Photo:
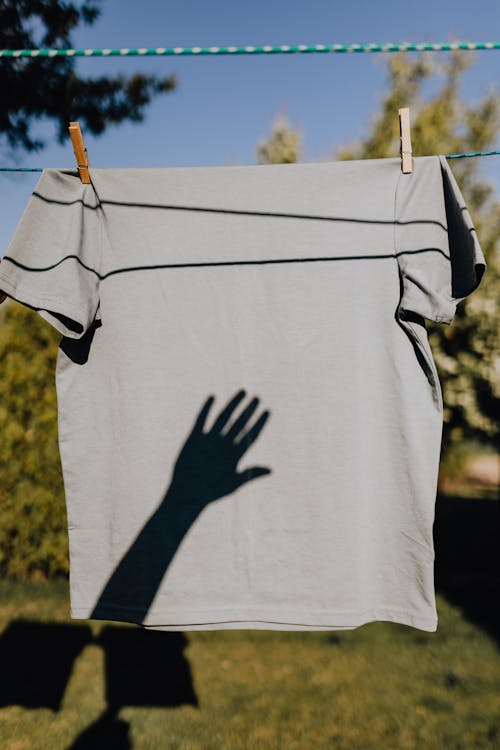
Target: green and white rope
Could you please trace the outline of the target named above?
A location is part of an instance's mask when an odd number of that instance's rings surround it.
[[[141,48],[67,49],[6,49],[0,50],[0,57],[6,58],[33,57],[73,57],[160,56],[215,55],[295,54],[300,53],[352,53],[418,51],[489,50],[500,49],[500,42],[449,42],[451,43],[353,44],[314,45],[244,46],[175,47]]]

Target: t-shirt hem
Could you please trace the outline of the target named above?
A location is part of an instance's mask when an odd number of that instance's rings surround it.
[[[424,616],[415,612],[390,608],[375,608],[362,611],[340,612],[326,610],[316,611],[285,611],[275,610],[267,612],[246,609],[238,610],[233,608],[210,610],[180,610],[176,611],[160,610],[142,617],[143,608],[110,606],[89,607],[71,607],[71,619],[86,619],[109,620],[135,623],[147,629],[172,630],[212,630],[235,629],[300,630],[350,630],[371,622],[386,621],[406,625],[429,632],[435,632],[437,628],[437,616]]]

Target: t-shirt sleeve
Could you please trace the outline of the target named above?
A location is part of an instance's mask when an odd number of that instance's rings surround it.
[[[458,303],[477,288],[486,268],[485,258],[479,244],[472,220],[454,176],[444,155],[414,159],[414,173],[401,175],[397,187],[395,206],[395,251],[400,273],[402,292],[398,312],[400,318],[410,311],[435,322],[452,323]]]
[[[43,173],[26,207],[0,265],[0,288],[6,295],[35,310],[57,330],[65,336],[75,339],[81,338],[97,317],[99,305],[99,272],[101,257],[99,202],[93,186],[81,183],[77,172],[47,169]]]

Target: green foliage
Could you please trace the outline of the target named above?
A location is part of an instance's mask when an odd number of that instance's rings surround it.
[[[0,458],[0,577],[8,576],[12,578],[46,578],[69,574],[67,523],[57,436],[57,405],[54,379],[56,354],[60,335],[33,311],[15,301],[8,300],[0,309],[0,432],[2,439]]]
[[[471,213],[488,267],[479,289],[458,305],[453,325],[427,323],[428,333],[443,391],[444,404],[443,457],[457,449],[461,441],[473,439],[498,445],[500,441],[500,281],[500,253],[496,244],[500,231],[500,203],[495,199],[493,190],[481,174],[481,159],[469,159],[449,161]],[[488,150],[493,148],[500,129],[500,105],[497,95],[487,95],[481,101],[468,104],[461,99],[460,84],[471,59],[458,51],[438,63],[437,58],[424,55],[412,60],[404,53],[390,56],[388,63],[388,90],[366,136],[357,142],[337,150],[335,158],[342,160],[394,157],[399,154],[399,138],[398,107],[410,106],[413,155],[445,154]],[[259,154],[273,164],[291,161],[289,151],[280,146],[296,137],[294,132],[284,123],[278,137],[273,133],[267,145],[260,146]],[[424,96],[426,84],[440,82],[437,92],[431,96]]]
[[[5,58],[0,60],[0,89],[2,93],[2,107],[0,113],[0,138],[12,148],[22,148],[27,151],[39,150],[45,145],[42,140],[34,138],[31,132],[31,124],[43,117],[56,122],[59,142],[64,142],[67,137],[68,121],[79,120],[86,131],[100,135],[109,124],[130,120],[136,122],[142,120],[144,108],[155,95],[175,89],[175,77],[161,78],[151,75],[134,74],[130,77],[118,76],[113,77],[83,78],[75,74],[75,60],[69,57],[54,58]],[[91,0],[81,3],[70,3],[57,0],[3,0],[0,4],[0,48],[13,49],[28,49],[48,47],[72,48],[70,32],[81,23],[92,25],[99,15],[98,0]]]

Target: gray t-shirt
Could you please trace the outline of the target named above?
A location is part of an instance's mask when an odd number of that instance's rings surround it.
[[[385,620],[436,631],[433,526],[443,418],[442,394],[423,319],[451,324],[457,303],[477,287],[486,265],[468,212],[445,157],[416,157],[413,174],[402,174],[399,159],[249,166],[91,169],[92,185],[83,185],[74,170],[45,169],[0,266],[0,290],[37,311],[62,334],[56,367],[59,443],[67,507],[70,554],[71,618],[127,621],[157,630],[250,629],[305,630],[351,629],[371,621]]]

